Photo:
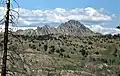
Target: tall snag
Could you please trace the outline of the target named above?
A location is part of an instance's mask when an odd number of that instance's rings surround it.
[[[9,20],[10,6],[10,0],[5,1],[8,2],[6,4],[7,8],[6,8],[5,21],[5,26],[4,39],[4,50],[2,64],[2,69],[1,76],[6,76],[6,70],[7,56],[7,51],[8,37],[8,30],[9,24]]]

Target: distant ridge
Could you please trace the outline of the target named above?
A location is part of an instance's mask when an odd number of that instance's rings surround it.
[[[50,25],[45,25],[42,27],[37,27],[37,29],[33,30],[34,29],[23,30],[19,30],[18,29],[17,34],[26,35],[32,36],[41,35],[56,34],[60,34],[58,33],[62,34],[74,36],[92,36],[96,34],[88,28],[86,27],[78,21],[74,20],[70,20],[67,22],[63,23],[56,28],[52,27],[48,26]]]

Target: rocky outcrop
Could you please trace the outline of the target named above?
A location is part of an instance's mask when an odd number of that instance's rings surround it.
[[[17,33],[23,35],[35,36],[38,35],[36,36],[41,35],[56,34],[60,34],[58,33],[62,34],[74,36],[88,36],[95,35],[95,33],[88,28],[86,27],[78,21],[73,20],[69,20],[68,22],[63,23],[56,28],[52,27],[51,27],[48,25],[42,26],[44,27],[39,27],[35,30],[31,29],[25,30],[18,30]]]

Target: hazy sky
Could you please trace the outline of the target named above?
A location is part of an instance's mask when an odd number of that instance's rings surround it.
[[[89,7],[93,8],[97,10],[99,9],[106,15],[113,15],[113,13],[115,17],[112,17],[112,20],[107,23],[106,26],[108,26],[113,27],[118,25],[119,23],[120,25],[120,0],[16,0],[19,4],[21,8],[22,8],[30,10],[34,10],[38,9],[36,10],[41,10],[45,9],[46,10],[58,8],[67,9],[81,8],[85,8]]]

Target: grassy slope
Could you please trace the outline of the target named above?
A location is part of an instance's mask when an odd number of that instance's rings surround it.
[[[8,54],[13,54],[13,58],[15,62],[15,63],[13,66],[14,61],[11,65],[9,62],[9,69],[11,69],[14,73],[14,71],[25,74],[26,75],[24,76],[29,75],[35,76],[41,74],[41,70],[42,68],[42,73],[45,74],[49,75],[49,72],[56,73],[60,74],[59,73],[59,71],[64,70],[83,71],[84,71],[84,76],[86,76],[85,74],[89,74],[89,76],[90,76],[93,74],[98,76],[114,75],[114,76],[119,74],[120,70],[120,58],[120,38],[118,37],[107,37],[103,36],[90,37],[86,37],[82,38],[69,36],[63,35],[48,35],[44,36],[35,37],[21,36],[17,36],[21,41],[22,39],[22,46],[18,39],[11,37],[9,45],[9,51],[12,52]],[[1,39],[1,49],[2,47],[2,38],[0,35]],[[17,54],[16,52],[17,50]]]

